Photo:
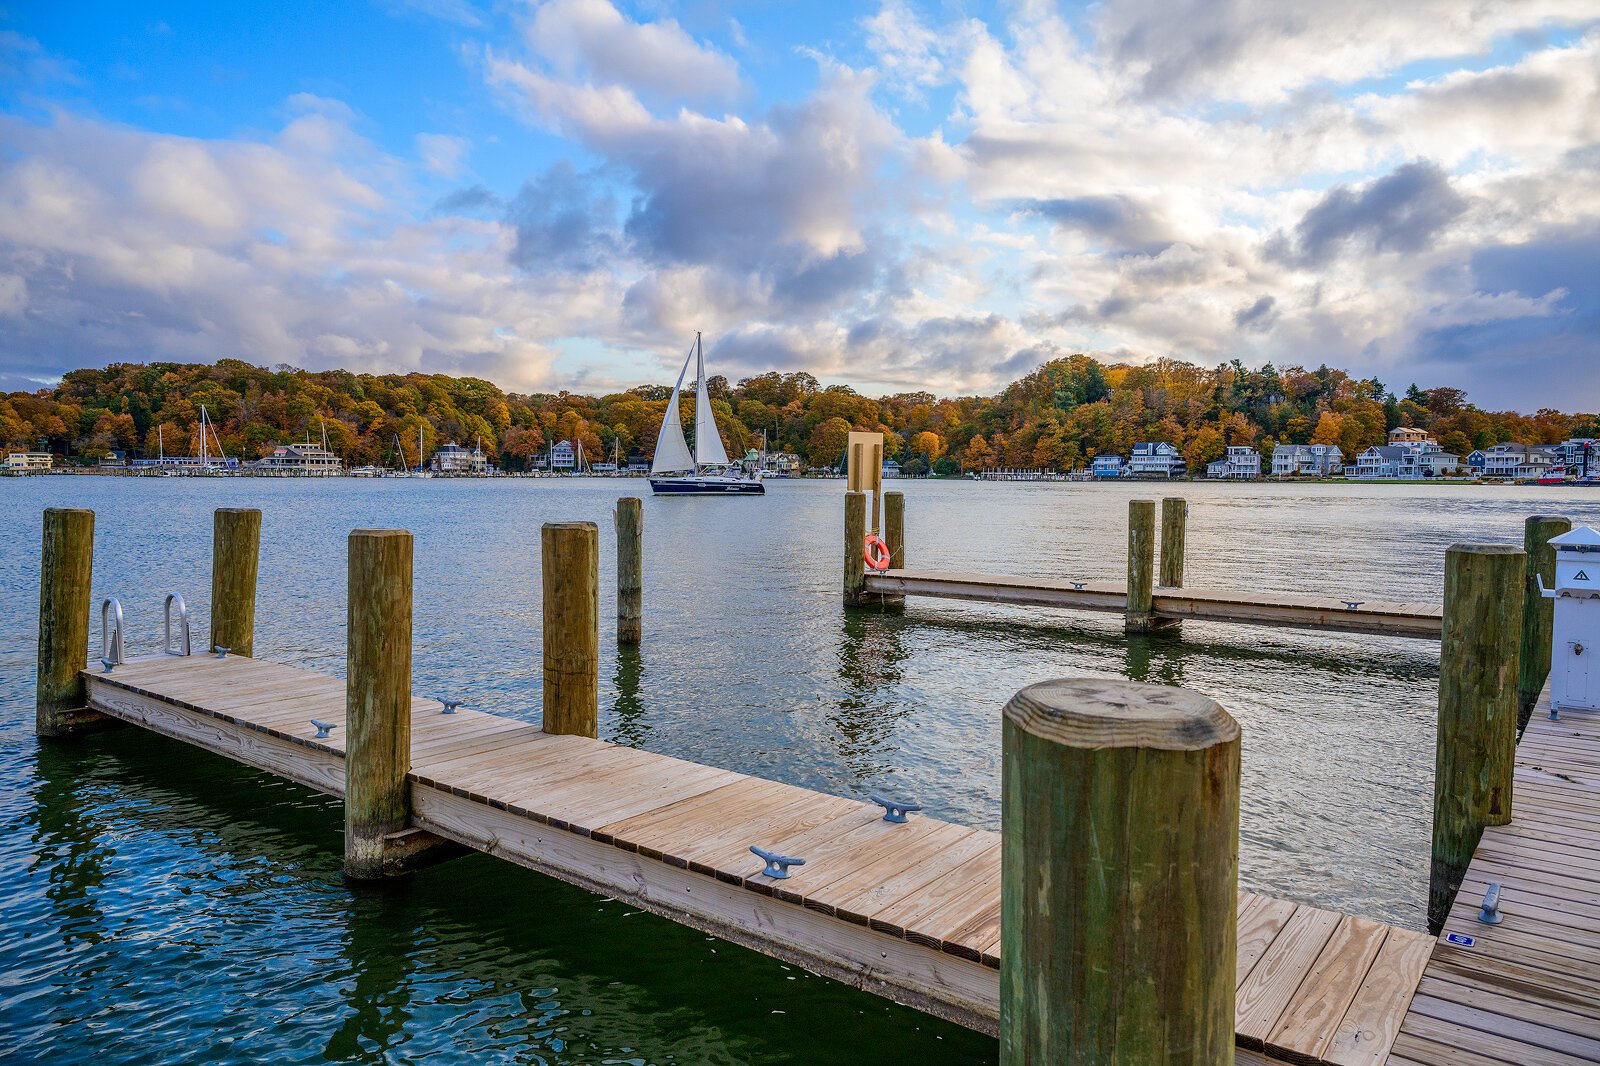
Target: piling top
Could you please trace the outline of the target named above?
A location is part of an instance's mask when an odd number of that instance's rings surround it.
[[[237,513],[248,514],[252,513],[259,514],[261,509],[257,508],[228,507],[216,508],[216,513],[227,513],[232,514]]]
[[[541,528],[545,530],[562,530],[567,529],[590,530],[598,532],[598,524],[591,521],[567,521],[563,522],[545,522]]]
[[[81,515],[94,515],[94,510],[85,508],[59,507],[48,507],[44,509],[44,514]]]
[[[410,531],[402,529],[353,529],[350,534],[351,539],[358,537],[376,538],[391,537],[411,537]]]
[[[1086,678],[1043,681],[1020,690],[1004,708],[1005,719],[1034,736],[1072,747],[1097,749],[1126,747],[1186,751],[1199,750],[1236,740],[1241,734],[1238,724],[1216,701],[1193,690],[1121,680]]]
[[[1447,553],[1468,553],[1484,555],[1525,555],[1524,548],[1520,545],[1497,543],[1458,543],[1452,545],[1447,549]]]
[[[1532,524],[1550,522],[1570,522],[1570,517],[1565,515],[1540,514],[1538,515],[1531,515],[1526,518],[1526,524]]]

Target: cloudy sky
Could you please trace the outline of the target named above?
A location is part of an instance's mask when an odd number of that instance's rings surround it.
[[[0,14],[0,388],[38,388],[71,367],[121,360],[242,358],[263,364],[473,373],[514,389],[597,390],[670,379],[695,330],[705,330],[713,370],[735,378],[773,368],[877,390],[991,391],[1057,353],[1344,366],[1392,386],[1462,384],[1483,407],[1600,409],[1600,0],[1113,0],[1088,6],[568,0],[288,0],[270,5],[14,0]]]

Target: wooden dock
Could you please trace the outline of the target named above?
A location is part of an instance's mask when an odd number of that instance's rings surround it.
[[[1509,1063],[1549,1066],[1600,1062],[1600,713],[1567,710],[1558,721],[1550,721],[1542,709],[1533,715],[1517,749],[1511,824],[1486,828],[1403,1023],[1389,1061],[1396,1066]],[[1493,926],[1477,920],[1486,891],[1499,883],[1502,923]],[[1548,707],[1548,688],[1539,706]]]
[[[1151,595],[1153,614],[1157,619],[1173,621],[1188,619],[1387,635],[1439,640],[1442,628],[1442,605],[1436,604],[1380,601],[1282,593],[1156,586]],[[879,573],[865,573],[865,590],[869,595],[900,597],[913,595],[985,602],[1119,613],[1127,611],[1126,583],[1017,577],[990,574],[903,569],[892,569]]]
[[[547,734],[533,724],[464,709],[445,715],[436,700],[413,698],[409,784],[414,826],[982,1031],[996,1032],[1000,1003],[1000,835],[914,815],[905,825],[886,822],[878,806],[582,737]],[[1433,944],[1425,935],[1266,896],[1239,893],[1237,938],[1237,1041],[1239,1061],[1356,1064],[1385,1062]],[[338,679],[249,658],[159,656],[83,673],[90,708],[336,796],[344,792],[345,683]],[[807,860],[784,881],[765,876],[751,844]],[[320,739],[312,719],[334,726]]]

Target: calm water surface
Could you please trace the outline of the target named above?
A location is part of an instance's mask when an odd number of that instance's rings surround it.
[[[265,510],[256,654],[337,674],[343,669],[344,539],[351,527],[405,527],[416,533],[416,689],[534,721],[539,705],[538,528],[546,520],[594,519],[607,549],[614,498],[648,488],[638,481],[274,481],[55,477],[0,480],[0,909],[0,1056],[18,1062],[507,1061],[553,1063],[959,1063],[993,1061],[995,1042],[496,860],[473,855],[381,890],[351,890],[339,878],[341,820],[335,801],[136,729],[40,748],[31,734],[40,509],[59,504],[97,510],[95,594],[123,599],[133,655],[156,651],[164,593],[182,591],[206,632],[212,508],[255,505]],[[607,739],[848,796],[878,789],[919,800],[938,818],[999,828],[999,708],[1016,688],[1049,677],[1090,674],[1184,685],[1214,695],[1244,726],[1242,877],[1246,887],[1415,927],[1424,913],[1438,646],[1433,643],[1186,622],[1183,637],[1124,638],[1117,618],[915,599],[903,616],[842,612],[837,598],[841,483],[774,482],[765,500],[646,499],[646,644],[619,653],[602,624],[601,733]],[[1600,524],[1600,495],[1585,490],[1191,485],[1173,489],[1190,499],[1188,583],[1437,601],[1445,546],[1463,540],[1520,541],[1523,516],[1546,511]],[[1120,578],[1128,499],[1151,487],[907,482],[911,564],[1081,578]],[[602,550],[602,599],[608,619],[614,572]]]

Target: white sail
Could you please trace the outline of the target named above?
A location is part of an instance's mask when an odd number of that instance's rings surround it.
[[[658,436],[650,473],[657,474],[692,471],[696,465],[684,436],[679,407],[679,399],[684,377],[688,369],[689,359],[687,358],[670,398]]]
[[[728,460],[715,420],[707,390],[702,351],[697,334],[697,385],[695,423],[695,462],[700,465],[727,466]]]

